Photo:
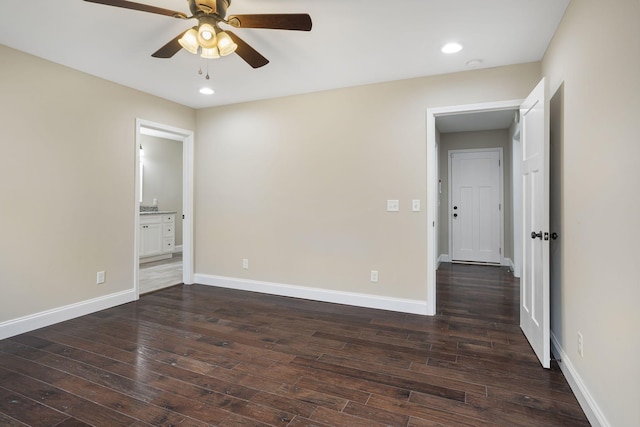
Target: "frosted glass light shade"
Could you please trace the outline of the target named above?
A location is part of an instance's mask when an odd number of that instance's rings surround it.
[[[216,33],[214,28],[211,24],[205,23],[199,26],[197,33],[197,41],[201,47],[209,49],[216,47],[217,40]]]
[[[197,54],[199,45],[197,39],[197,32],[193,29],[189,29],[177,42],[186,50],[193,54]]]
[[[211,59],[220,58],[220,55],[217,47],[213,47],[215,48],[202,48],[201,55],[201,57],[207,59]]]
[[[226,32],[222,31],[218,34],[218,40],[217,45],[219,52],[220,56],[225,56],[235,52],[238,46],[237,45]]]

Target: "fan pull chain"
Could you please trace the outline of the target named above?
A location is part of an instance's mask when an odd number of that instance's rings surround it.
[[[205,78],[208,80],[210,79],[208,67],[209,63],[207,61],[206,69],[207,67],[207,73]]]

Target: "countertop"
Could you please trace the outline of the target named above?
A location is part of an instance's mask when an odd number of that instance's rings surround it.
[[[174,211],[146,211],[144,212],[140,212],[140,215],[148,215],[165,214],[175,214],[178,212]]]

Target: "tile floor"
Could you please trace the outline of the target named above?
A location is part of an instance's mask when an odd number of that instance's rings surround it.
[[[140,264],[139,275],[139,284],[140,294],[149,293],[167,287],[182,283],[182,253],[175,253],[172,258],[165,260]]]

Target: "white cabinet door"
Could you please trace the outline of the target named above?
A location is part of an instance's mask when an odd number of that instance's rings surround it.
[[[163,251],[162,224],[158,223],[152,223],[148,224],[140,224],[140,252],[139,256],[151,256],[161,254]]]
[[[520,111],[521,118],[523,206],[523,249],[520,304],[520,326],[544,368],[550,368],[550,314],[549,291],[549,103],[545,79],[543,78],[522,105]]]

